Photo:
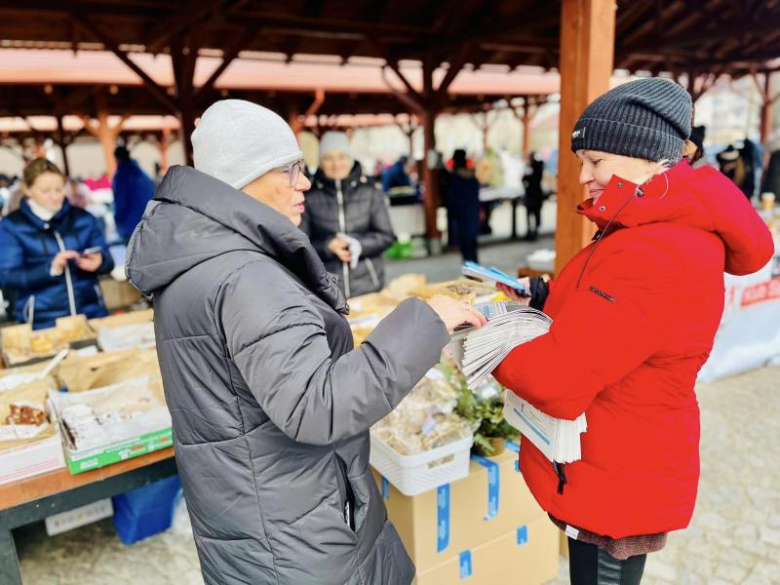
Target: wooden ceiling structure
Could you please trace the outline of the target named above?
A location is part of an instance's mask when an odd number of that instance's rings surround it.
[[[166,112],[179,116],[185,139],[191,134],[197,114],[219,95],[214,82],[244,50],[283,53],[290,61],[300,54],[329,55],[346,62],[355,57],[381,58],[387,71],[404,90],[394,90],[395,98],[422,121],[427,151],[435,148],[433,121],[449,100],[448,89],[462,69],[494,66],[558,68],[562,77],[562,125],[607,86],[613,68],[635,72],[668,73],[686,85],[694,98],[705,92],[718,76],[769,75],[780,52],[780,0],[460,0],[418,0],[414,2],[391,0],[225,0],[27,0],[23,3],[0,3],[0,47],[95,49],[111,51],[142,79],[144,88]],[[174,87],[160,87],[133,59],[133,53],[170,54],[175,82]],[[201,87],[192,83],[199,53],[221,54],[223,62]],[[422,86],[415,86],[400,72],[399,61],[419,61],[422,72]],[[436,237],[434,196],[427,199],[429,236]],[[425,171],[428,193],[437,193],[435,172]],[[771,99],[768,83],[764,85],[766,100]],[[433,73],[444,69],[443,78]]]

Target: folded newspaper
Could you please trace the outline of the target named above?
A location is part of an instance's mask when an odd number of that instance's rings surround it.
[[[552,320],[542,312],[516,303],[485,303],[477,306],[489,320],[482,328],[466,330],[462,342],[461,368],[471,389],[477,388],[514,348],[549,331]],[[581,458],[581,446],[580,435],[588,430],[584,413],[573,421],[558,419],[545,414],[512,392],[507,390],[504,402],[504,418],[528,439],[551,461],[562,463],[574,462]]]
[[[500,283],[512,288],[516,289],[521,296],[527,297],[531,296],[530,292],[521,284],[515,279],[495,267],[484,267],[477,263],[470,261],[466,261],[462,267],[461,272],[463,276],[471,279],[490,284]]]

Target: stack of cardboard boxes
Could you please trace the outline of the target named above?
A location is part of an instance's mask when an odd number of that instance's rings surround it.
[[[417,569],[416,585],[455,585],[464,581],[469,585],[497,585],[515,583],[531,585],[544,583],[558,575],[559,532],[532,497],[517,467],[516,445],[494,458],[471,457],[469,474],[466,478],[414,497],[404,496],[379,475],[375,475],[387,507],[388,513]]]

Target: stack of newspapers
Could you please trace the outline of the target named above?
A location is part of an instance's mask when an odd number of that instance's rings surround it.
[[[462,370],[468,382],[469,387],[473,389],[480,385],[516,346],[536,338],[549,330],[552,320],[546,315],[538,310],[515,303],[484,303],[475,306],[486,315],[488,323],[482,327],[468,331],[463,342]]]
[[[468,330],[462,342],[461,368],[471,389],[477,388],[515,347],[538,337],[548,332],[553,321],[546,315],[534,309],[514,303],[487,303],[476,306],[488,317],[488,323],[481,328]],[[581,446],[580,435],[588,430],[584,413],[573,421],[557,419],[542,412],[512,392],[507,390],[504,401],[504,418],[528,439],[551,461],[562,463],[574,462],[581,458]]]

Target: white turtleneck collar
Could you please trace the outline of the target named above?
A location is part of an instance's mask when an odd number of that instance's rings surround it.
[[[46,208],[37,203],[29,197],[28,200],[28,204],[32,212],[38,217],[44,221],[48,222],[55,216],[59,209],[53,211]]]

